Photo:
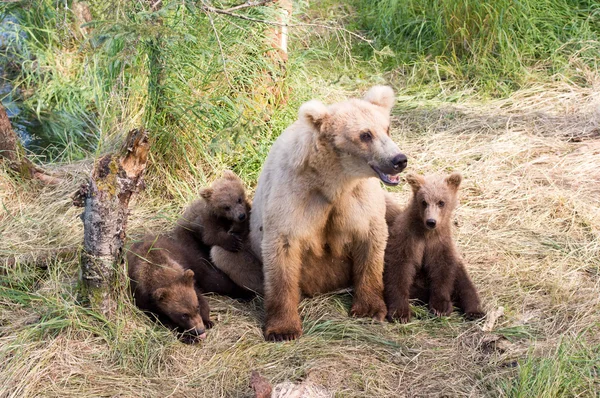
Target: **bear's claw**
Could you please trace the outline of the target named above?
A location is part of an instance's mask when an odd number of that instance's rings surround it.
[[[445,299],[432,297],[430,300],[429,305],[430,310],[437,316],[447,316],[452,313],[453,309],[452,301]]]
[[[387,311],[385,304],[383,300],[378,298],[371,301],[356,300],[352,306],[351,311],[351,315],[355,317],[373,318],[375,320],[379,321],[383,321],[386,315]]]

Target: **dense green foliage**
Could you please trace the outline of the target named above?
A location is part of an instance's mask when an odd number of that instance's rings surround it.
[[[386,47],[394,52],[388,63],[388,67],[395,68],[400,64],[417,82],[454,81],[458,84],[468,83],[492,94],[505,94],[526,84],[535,74],[539,78],[561,75],[578,83],[585,83],[587,68],[597,70],[597,62],[600,51],[600,3],[593,0],[527,0],[523,1],[501,0],[494,1],[458,0],[425,1],[409,0],[385,0],[367,1],[359,0],[355,2],[361,16],[361,25],[376,38],[376,47],[380,50]]]
[[[12,18],[8,23],[21,32],[16,46],[8,51],[15,60],[9,79],[13,86],[13,98],[22,111],[19,118],[29,125],[28,132],[36,135],[34,143],[44,147],[36,149],[50,160],[66,161],[86,157],[90,152],[103,152],[114,147],[127,130],[143,125],[150,130],[153,143],[153,173],[162,179],[188,173],[200,181],[226,164],[240,170],[257,171],[268,147],[274,126],[279,131],[290,121],[286,109],[281,110],[280,101],[286,97],[288,75],[301,76],[293,73],[297,65],[292,60],[285,70],[267,56],[272,49],[264,35],[266,25],[208,13],[191,2],[164,2],[160,10],[151,10],[149,2],[118,2],[107,7],[100,2],[91,2],[92,22],[87,25],[90,31],[84,32],[72,9],[57,6],[52,0],[3,5],[4,14]],[[255,7],[245,13],[254,18],[271,20],[272,7]],[[297,99],[309,95],[295,89]]]

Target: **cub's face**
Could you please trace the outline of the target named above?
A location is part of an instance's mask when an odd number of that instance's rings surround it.
[[[225,171],[223,177],[216,181],[208,188],[201,191],[201,195],[206,201],[210,207],[212,212],[218,217],[230,220],[236,223],[248,222],[250,207],[249,203],[246,197],[245,190],[243,183],[232,171]]]
[[[180,328],[183,332],[195,335],[201,338],[206,338],[205,326],[199,312],[199,303],[194,286],[194,273],[190,270],[186,270],[181,278],[167,287],[158,289],[152,294],[157,304],[162,313],[169,317],[172,322]]]
[[[407,182],[410,184],[413,191],[413,198],[415,205],[419,210],[420,217],[426,229],[433,230],[442,225],[448,225],[451,219],[451,215],[457,204],[457,193],[462,179],[461,175],[456,172],[451,175],[444,177],[434,175],[422,176],[412,174],[407,176]]]
[[[364,178],[376,176],[387,185],[397,185],[399,181],[398,174],[407,167],[407,159],[390,137],[390,112],[394,101],[393,92],[390,87],[377,86],[369,90],[363,99],[354,99],[332,105],[328,107],[317,101],[311,101],[303,105],[300,110],[300,116],[312,122],[319,131],[320,137],[331,145],[341,161],[345,172],[352,176]]]

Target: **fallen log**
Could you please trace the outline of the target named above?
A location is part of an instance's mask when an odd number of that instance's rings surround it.
[[[25,155],[25,150],[22,145],[19,138],[13,129],[5,109],[0,103],[0,160],[6,162],[9,169],[16,173],[21,177],[27,179],[35,179],[47,184],[56,184],[62,181],[58,178],[53,176],[41,168],[32,163]]]

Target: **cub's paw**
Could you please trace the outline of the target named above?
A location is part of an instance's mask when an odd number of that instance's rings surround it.
[[[475,309],[477,310],[465,311],[464,315],[465,319],[471,321],[483,318],[486,314],[483,310],[479,309]]]
[[[286,321],[272,322],[267,321],[264,332],[265,340],[273,342],[277,342],[290,341],[298,339],[302,334],[302,330],[299,318],[297,321],[293,320]]]
[[[243,245],[243,241],[241,237],[237,235],[230,234],[230,235],[227,241],[222,243],[221,247],[226,250],[232,252],[238,252],[242,249]]]
[[[437,316],[447,316],[451,314],[453,310],[453,306],[451,300],[439,297],[431,297],[429,303],[429,309]]]
[[[350,312],[352,316],[357,317],[372,318],[378,321],[383,321],[385,316],[386,316],[387,310],[385,303],[382,298],[374,296],[368,299],[363,299],[357,298],[355,299]]]
[[[212,329],[210,328],[214,327],[214,322],[210,320],[203,320],[203,322],[206,330],[207,329]]]
[[[408,301],[405,303],[390,305],[388,308],[387,316],[386,317],[389,322],[393,322],[396,321],[402,323],[408,323],[411,318],[411,312],[410,307]]]

